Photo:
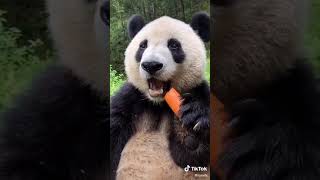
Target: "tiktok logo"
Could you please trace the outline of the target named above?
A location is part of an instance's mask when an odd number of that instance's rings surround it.
[[[186,172],[187,172],[191,170],[193,172],[207,172],[208,171],[207,167],[196,167],[192,166],[192,167],[188,165],[184,168],[185,173]]]
[[[190,168],[190,166],[188,164],[184,169],[185,172],[188,172]]]

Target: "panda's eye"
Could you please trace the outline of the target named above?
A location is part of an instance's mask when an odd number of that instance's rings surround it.
[[[170,39],[168,42],[168,48],[171,50],[177,50],[181,48],[181,45],[179,41],[175,39]]]
[[[141,42],[139,46],[140,49],[146,49],[148,46],[148,42],[149,41],[145,40]]]

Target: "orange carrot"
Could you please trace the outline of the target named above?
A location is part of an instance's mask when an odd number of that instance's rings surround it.
[[[181,102],[181,97],[179,93],[173,88],[171,88],[166,94],[164,97],[165,100],[169,106],[178,118],[179,116],[180,118],[180,114],[179,114]]]

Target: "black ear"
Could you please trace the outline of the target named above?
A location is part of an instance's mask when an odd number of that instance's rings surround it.
[[[106,2],[105,0],[100,8],[100,16],[103,21],[106,24],[104,25],[110,26],[110,5],[109,0],[106,0]]]
[[[236,1],[234,0],[211,0],[212,4],[215,6],[226,6],[231,5]]]
[[[191,23],[191,27],[197,32],[201,39],[205,42],[209,42],[210,38],[210,18],[208,14],[204,12],[198,12],[193,15]]]
[[[131,17],[128,22],[128,33],[130,38],[133,38],[145,25],[144,19],[139,15],[135,15],[131,16]]]

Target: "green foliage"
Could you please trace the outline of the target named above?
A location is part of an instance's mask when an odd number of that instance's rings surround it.
[[[7,11],[7,12],[3,17],[8,20],[7,25],[11,27],[16,27],[24,32],[18,40],[18,45],[28,45],[30,39],[35,39],[39,38],[42,39],[45,46],[40,46],[43,48],[37,52],[38,56],[42,58],[46,56],[46,51],[47,47],[49,47],[51,43],[49,39],[47,27],[47,17],[48,17],[45,6],[45,1],[43,0],[0,0],[0,8]]]
[[[33,73],[43,68],[47,63],[46,61],[41,61],[39,57],[36,54],[37,50],[43,46],[42,41],[38,39],[36,40],[30,40],[28,45],[24,46],[18,45],[18,42],[22,36],[22,34],[20,30],[16,28],[10,28],[6,26],[6,21],[3,17],[5,12],[0,10],[0,110],[5,106],[6,106],[11,98],[22,90],[32,77]]]
[[[306,35],[306,41],[308,49],[309,50],[311,59],[313,64],[314,64],[319,76],[320,76],[320,49],[319,51],[320,45],[320,26],[319,22],[320,14],[320,1],[318,0],[313,0],[312,2],[311,15],[311,19],[310,23],[309,30]]]
[[[111,96],[114,95],[115,92],[118,91],[125,81],[125,78],[123,74],[119,73],[115,70],[113,68],[111,64],[110,67],[110,94]]]
[[[205,72],[205,78],[209,83],[210,81],[210,56],[209,58],[208,56],[207,61]]]

